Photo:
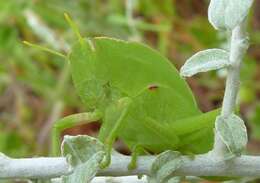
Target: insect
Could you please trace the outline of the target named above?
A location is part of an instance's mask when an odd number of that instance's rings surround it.
[[[105,167],[109,165],[111,152],[114,141],[118,138],[122,139],[132,151],[132,160],[128,168],[135,168],[138,155],[146,151],[154,153],[158,153],[168,150],[177,150],[184,154],[189,153],[204,153],[211,149],[213,141],[213,134],[214,120],[218,113],[217,110],[206,113],[202,113],[197,106],[192,93],[186,82],[180,77],[178,72],[172,64],[165,58],[155,51],[143,44],[102,37],[92,38],[82,38],[75,24],[70,20],[68,16],[65,16],[68,21],[78,36],[78,40],[67,57],[70,65],[72,78],[77,92],[85,106],[88,108],[88,112],[68,116],[54,123],[52,139],[54,154],[57,155],[60,144],[59,140],[61,131],[75,125],[96,121],[100,121],[102,124],[98,138],[106,145],[106,158],[102,163],[101,167]]]

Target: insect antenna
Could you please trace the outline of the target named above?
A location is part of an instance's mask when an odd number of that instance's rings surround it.
[[[78,26],[76,24],[67,13],[64,13],[64,16],[70,27],[71,27],[73,31],[76,35],[81,45],[83,45],[84,41],[84,40],[80,33]]]
[[[43,46],[31,43],[27,41],[23,41],[24,44],[26,45],[40,50],[43,51],[53,54],[66,59],[67,57],[67,56],[59,52],[48,48]]]

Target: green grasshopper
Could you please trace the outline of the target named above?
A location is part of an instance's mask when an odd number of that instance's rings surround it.
[[[178,72],[175,68],[168,60],[152,49],[142,44],[133,42],[129,42],[103,37],[99,37],[91,39],[87,38],[82,38],[76,26],[66,14],[65,17],[77,35],[78,41],[72,48],[70,54],[66,57],[69,61],[73,81],[77,92],[84,104],[88,108],[88,112],[68,116],[54,123],[52,139],[54,156],[59,154],[60,140],[60,133],[65,129],[77,125],[97,121],[102,123],[98,138],[106,145],[106,156],[101,166],[102,168],[109,166],[111,152],[114,141],[118,138],[123,140],[132,152],[132,160],[128,168],[135,168],[138,155],[145,152],[154,153],[158,153],[168,150],[177,150],[184,154],[191,154],[205,153],[212,148],[213,140],[213,133],[214,121],[218,113],[217,110],[206,113],[202,113],[198,108],[191,91],[184,79],[180,77]]]

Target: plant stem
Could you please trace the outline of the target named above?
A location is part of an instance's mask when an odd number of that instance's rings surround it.
[[[51,178],[56,177],[70,173],[70,166],[67,162],[65,158],[62,157],[58,158],[30,158],[14,159],[6,157],[4,157],[4,161],[2,156],[0,156],[0,179],[12,178],[26,178],[30,179],[43,178]]]
[[[260,157],[256,156],[244,156],[238,157],[232,160],[232,163],[227,164],[225,160],[215,157],[210,156],[206,154],[207,155],[198,155],[191,159],[190,156],[182,156],[183,164],[179,169],[175,171],[174,176],[216,176],[239,177],[259,177],[260,173]],[[58,157],[56,158],[33,158],[13,159],[6,157],[8,158],[0,163],[0,179],[5,178],[9,179],[20,178],[28,179],[37,178],[53,178],[68,174],[70,171],[70,167],[65,158]],[[137,169],[133,170],[128,170],[128,165],[131,161],[131,157],[121,155],[112,156],[112,162],[108,168],[100,171],[97,176],[115,176],[144,175],[148,175],[152,164],[156,156],[139,156],[137,164],[138,164]]]
[[[243,24],[237,26],[232,32],[230,51],[230,59],[231,65],[228,69],[228,73],[226,83],[226,87],[223,102],[221,114],[221,116],[226,117],[227,117],[234,112],[236,105],[237,97],[239,89],[240,81],[240,71],[241,63],[243,59],[243,57],[248,47],[247,36],[245,29],[245,22],[241,23]],[[219,134],[216,133],[215,138],[215,142],[213,151],[215,155],[223,157],[223,156],[227,151],[227,149],[225,145],[220,138]]]
[[[127,23],[133,37],[134,37],[134,41],[136,38],[136,40],[140,40],[141,39],[138,31],[136,27],[136,23],[134,19],[134,6],[135,0],[126,0],[126,13]]]
[[[141,179],[136,176],[132,176],[116,177],[105,177],[101,176],[99,177],[95,177],[92,181],[91,179],[91,183],[147,183],[146,178],[146,176],[143,176]],[[54,182],[52,179],[52,183],[61,183],[61,178],[57,178],[57,180],[56,178]]]

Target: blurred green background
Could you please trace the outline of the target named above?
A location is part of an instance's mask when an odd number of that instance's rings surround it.
[[[168,57],[178,69],[184,64],[185,60],[196,52],[208,48],[220,47],[228,49],[229,45],[227,38],[230,33],[226,32],[219,33],[208,23],[207,14],[208,0],[128,0],[18,0],[0,0],[0,151],[14,157],[26,157],[48,155],[50,131],[51,124],[60,117],[85,110],[76,94],[71,82],[68,65],[64,60],[56,56],[26,46],[21,42],[25,40],[42,45],[64,53],[69,52],[70,46],[76,39],[72,31],[64,20],[63,13],[68,12],[79,27],[83,36],[108,36],[128,40],[144,42]],[[243,118],[247,123],[250,135],[250,142],[248,146],[249,154],[260,154],[260,72],[256,72],[260,69],[260,0],[256,0],[248,20],[248,28],[251,41],[251,45],[242,68],[241,90],[239,95],[240,111]],[[225,70],[200,74],[188,80],[202,111],[208,111],[221,106],[225,83]],[[88,134],[95,135],[98,129],[98,124],[91,124],[67,130],[63,133],[76,134]],[[120,142],[118,147],[124,150]]]

